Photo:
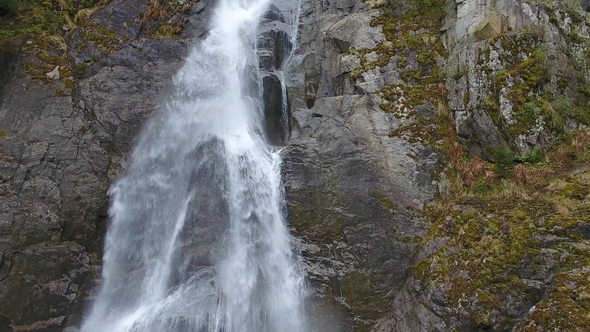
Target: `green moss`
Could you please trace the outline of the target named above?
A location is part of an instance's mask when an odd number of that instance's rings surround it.
[[[361,271],[354,271],[345,275],[342,279],[341,284],[342,292],[347,302],[352,308],[354,314],[371,319],[378,319],[387,311],[389,299],[387,297],[383,297],[375,290],[374,281],[375,280],[372,276]]]
[[[51,82],[45,74],[51,71],[58,65],[60,78],[70,78],[73,72],[69,69],[67,55],[67,47],[64,36],[67,30],[75,29],[79,20],[75,19],[80,11],[87,11],[95,6],[98,0],[62,0],[58,1],[25,0],[18,2],[18,7],[12,9],[14,15],[3,18],[0,22],[0,47],[18,47],[21,53],[28,57],[28,61],[21,65],[26,73],[34,78],[46,83]],[[102,29],[96,34],[103,38],[113,37]],[[22,42],[16,44],[12,42],[17,39],[27,40],[27,44]],[[65,81],[66,87],[71,88],[73,82]],[[60,90],[55,93],[60,96],[65,94]],[[64,29],[67,25],[68,29]]]
[[[529,57],[524,61],[515,65],[508,70],[507,75],[520,78],[523,82],[512,87],[508,96],[514,106],[513,108],[517,122],[515,125],[510,126],[509,130],[512,135],[517,135],[527,132],[535,123],[538,118],[542,113],[542,105],[544,105],[544,100],[536,97],[534,93],[542,93],[543,85],[549,81],[548,73],[544,63],[544,56],[542,52],[539,48],[535,48]]]
[[[78,79],[82,79],[85,78],[87,69],[87,65],[84,63],[80,63],[82,64],[76,65],[73,68],[73,74],[74,78]]]
[[[405,68],[407,65],[407,60],[405,56],[404,56],[400,57],[400,58],[397,63],[397,67],[400,68]]]
[[[584,186],[579,184],[573,183],[569,183],[561,190],[559,194],[563,196],[568,198],[580,200],[584,200],[588,195],[590,190],[587,186]]]
[[[50,2],[39,0],[27,0],[19,1],[17,6],[13,0],[1,0],[5,3],[12,3],[13,5],[8,4],[9,9],[15,14],[10,17],[0,21],[0,44],[5,44],[15,39],[29,37],[33,36],[37,43],[43,44],[47,40],[58,38],[63,39],[63,32],[62,27],[65,25],[74,26],[73,18],[78,9],[82,9],[86,6],[94,6],[94,1],[81,1],[65,0]]]
[[[518,331],[536,331],[540,329],[547,330],[574,331],[581,331],[586,330],[590,323],[590,299],[590,271],[586,270],[576,270],[566,273],[562,273],[556,276],[556,281],[547,297],[537,305],[535,309]]]
[[[590,262],[590,252],[586,249],[588,241],[575,230],[582,220],[586,220],[590,209],[590,202],[586,198],[590,191],[590,171],[548,180],[552,183],[543,191],[525,187],[518,191],[497,191],[490,187],[485,195],[479,196],[480,200],[451,198],[425,210],[425,216],[433,223],[423,244],[435,238],[443,238],[447,240],[445,247],[416,264],[414,274],[417,279],[431,287],[445,287],[448,298],[446,305],[453,316],[457,316],[459,321],[471,320],[479,326],[503,326],[511,330],[520,318],[506,310],[507,302],[538,302],[541,295],[530,292],[520,279],[532,271],[546,271],[546,254],[541,248],[551,248],[555,253],[551,267],[558,275]],[[570,239],[556,244],[543,243],[539,238],[539,234],[556,236]],[[557,311],[568,309],[570,304],[553,302]],[[566,330],[572,326],[561,322],[554,322],[557,330]],[[496,310],[494,318],[489,314]]]
[[[66,88],[71,89],[74,87],[74,81],[72,79],[68,79],[67,81],[66,79],[64,83]]]
[[[119,36],[113,31],[99,24],[89,24],[80,28],[80,35],[83,39],[81,43],[76,46],[78,50],[82,50],[86,48],[89,41],[92,41],[97,48],[105,54],[110,54],[120,49],[122,43],[128,40],[128,37]]]
[[[55,95],[58,97],[65,97],[69,95],[64,91],[61,89],[56,89],[55,91]]]
[[[587,39],[579,35],[573,28],[569,36],[570,40],[575,43],[582,44],[586,42],[587,40]]]
[[[378,192],[379,191],[374,191],[371,193],[372,197],[376,199],[376,203],[385,208],[389,210],[393,210],[394,209],[394,205],[392,200]]]
[[[427,259],[421,261],[416,265],[414,269],[415,271],[415,276],[419,279],[424,281],[430,278],[431,273],[430,272],[431,262]]]
[[[5,131],[0,130],[0,137],[4,137],[8,135],[7,134]]]
[[[347,225],[345,217],[334,211],[332,207],[337,206],[341,200],[339,187],[334,179],[329,179],[319,187],[309,188],[309,204],[302,204],[295,202],[290,202],[289,209],[290,222],[297,232],[312,236],[317,239],[328,238],[344,238],[343,231]]]
[[[422,66],[427,67],[432,67],[436,65],[436,57],[439,55],[432,48],[426,47],[421,47],[418,53],[417,58],[418,63]]]
[[[77,51],[80,52],[81,52],[87,49],[88,45],[88,39],[83,39],[76,47]]]

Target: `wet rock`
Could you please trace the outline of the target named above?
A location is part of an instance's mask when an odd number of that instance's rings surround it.
[[[201,0],[192,6],[187,18],[187,21],[181,34],[182,36],[192,38],[199,38],[201,39],[205,37],[207,33],[209,27],[209,23],[212,16],[215,5],[215,0]]]
[[[139,37],[141,24],[134,22],[143,12],[146,2],[128,1],[114,1],[93,13],[91,25],[99,31],[106,29],[116,34],[111,41],[117,45],[108,51],[87,40],[87,47],[78,47],[86,38],[77,27],[69,31],[66,40],[69,58],[53,70],[48,83],[43,71],[39,79],[23,68],[17,52],[0,51],[0,298],[0,330],[37,331],[60,331],[67,326],[78,325],[98,285],[102,251],[102,238],[106,228],[107,188],[121,170],[125,155],[146,118],[156,110],[171,85],[171,77],[182,63],[192,42],[181,39],[147,39]],[[210,11],[203,0],[197,12],[200,27],[190,26],[197,35],[204,33]]]
[[[302,253],[306,273],[313,289],[314,312],[341,313],[344,331],[369,330],[378,319],[389,311],[393,295],[404,288],[416,245],[414,240],[423,236],[426,224],[417,212],[436,190],[429,171],[437,167],[439,155],[431,149],[390,134],[404,122],[381,109],[372,93],[393,82],[388,77],[398,77],[396,65],[374,69],[374,76],[365,75],[355,82],[347,74],[361,67],[359,55],[346,54],[353,46],[357,50],[374,48],[385,39],[380,26],[371,26],[370,22],[379,12],[362,6],[359,2],[341,5],[354,8],[352,14],[344,14],[318,0],[309,3],[313,11],[302,8],[302,27],[299,53],[287,70],[294,79],[287,82],[293,119],[292,134],[287,146],[283,166],[291,228],[300,241],[297,246]],[[379,61],[379,54],[367,52],[369,61]],[[312,320],[322,320],[311,312]]]
[[[264,114],[265,123],[267,136],[271,144],[276,145],[281,145],[285,143],[289,134],[289,119],[288,108],[283,104],[283,100],[287,98],[283,91],[281,82],[276,75],[271,75],[263,77],[263,92]]]
[[[273,29],[259,33],[257,51],[259,56],[260,68],[265,71],[270,72],[274,70],[281,70],[286,59],[291,52],[292,48],[291,38],[286,31]]]
[[[342,301],[348,304],[354,314],[363,319],[375,319],[387,310],[389,298],[385,289],[397,289],[402,286],[405,280],[413,245],[404,242],[406,236],[414,237],[421,234],[422,221],[409,208],[434,193],[431,181],[422,182],[421,177],[431,166],[422,171],[419,166],[420,158],[415,161],[400,152],[409,149],[417,152],[425,149],[418,145],[412,146],[401,140],[388,137],[389,128],[395,127],[395,118],[372,105],[368,96],[354,95],[318,99],[312,109],[300,108],[293,114],[301,131],[301,136],[290,140],[284,164],[285,179],[291,226],[296,234],[313,243],[321,244],[319,251],[306,258],[308,264],[318,267],[307,271],[321,295],[324,289],[331,289],[335,292],[332,279],[342,284]],[[359,272],[366,276],[363,292],[351,285],[351,280],[356,280]],[[429,154],[416,153],[426,158]]]
[[[0,101],[1,103],[4,92],[4,87],[10,80],[18,67],[19,61],[19,54],[17,50],[4,49],[0,51]]]
[[[316,98],[318,92],[320,77],[318,67],[318,62],[314,53],[309,53],[305,58],[302,65],[304,69],[304,85],[305,105],[310,109],[314,106]]]
[[[273,21],[285,23],[287,21],[286,20],[281,11],[275,4],[270,4],[261,19],[264,21],[269,22],[273,22]]]

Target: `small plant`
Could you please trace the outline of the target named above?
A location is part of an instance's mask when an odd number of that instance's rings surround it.
[[[528,156],[528,162],[532,164],[537,164],[545,161],[545,154],[540,148],[536,147],[534,147],[531,152]]]
[[[573,21],[576,22],[582,22],[583,18],[583,16],[581,12],[581,8],[582,4],[581,0],[568,0],[566,3],[567,8],[567,12],[570,16]]]
[[[519,163],[523,163],[529,165],[536,165],[544,162],[546,157],[544,152],[538,147],[535,146],[529,154],[521,155],[515,155],[513,158],[514,162]]]
[[[474,183],[472,187],[473,192],[480,195],[485,195],[490,190],[490,186],[487,183],[485,176],[480,176]]]
[[[502,177],[506,176],[511,168],[515,165],[514,154],[510,150],[503,146],[499,146],[496,150],[493,151],[494,163],[494,169],[496,173]]]

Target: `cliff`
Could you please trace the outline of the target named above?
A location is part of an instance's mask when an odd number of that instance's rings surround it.
[[[170,3],[171,8],[159,8],[157,2],[133,1],[113,1],[108,4],[102,3],[57,1],[47,2],[30,2],[2,18],[2,90],[0,109],[0,294],[0,330],[35,331],[61,331],[64,327],[78,324],[87,299],[93,297],[100,274],[102,240],[108,217],[107,187],[122,169],[124,155],[128,152],[133,139],[147,116],[156,110],[161,97],[170,86],[172,76],[186,55],[190,37],[198,38],[203,32],[212,9],[205,1],[195,5]],[[177,31],[184,26],[192,35],[186,36]],[[164,38],[173,31],[179,38]]]
[[[309,313],[318,331],[503,331],[584,330],[588,324],[590,211],[590,123],[588,79],[589,23],[586,2],[561,1],[359,0],[305,0],[301,3],[299,40],[294,55],[284,69],[290,108],[288,132],[277,131],[273,113],[266,114],[270,139],[285,146],[283,168],[290,225],[309,286]],[[207,1],[54,1],[18,6],[7,0],[0,1],[0,243],[0,331],[58,331],[78,325],[87,302],[93,298],[100,275],[102,238],[108,219],[107,187],[125,168],[124,158],[144,120],[157,109],[190,45],[203,38],[214,5]],[[265,31],[269,49],[279,42],[281,32]],[[269,55],[270,62],[281,62],[279,53]],[[277,85],[270,74],[267,89]]]

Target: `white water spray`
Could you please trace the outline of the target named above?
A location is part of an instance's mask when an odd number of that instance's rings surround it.
[[[256,27],[269,0],[221,0],[208,38],[197,48],[193,50],[175,79],[175,92],[163,109],[144,129],[131,155],[127,174],[115,183],[109,192],[112,203],[110,210],[111,223],[105,241],[103,284],[91,311],[81,330],[85,332],[170,332],[174,331],[223,332],[306,332],[302,303],[302,278],[298,275],[281,209],[280,159],[277,153],[270,150],[261,136],[261,100],[243,95],[247,62],[255,56]],[[216,239],[210,263],[195,262],[197,253],[191,250],[191,244],[201,239],[190,239],[190,234],[207,227],[217,227],[224,230]],[[205,219],[207,226],[190,224],[193,220]]]

